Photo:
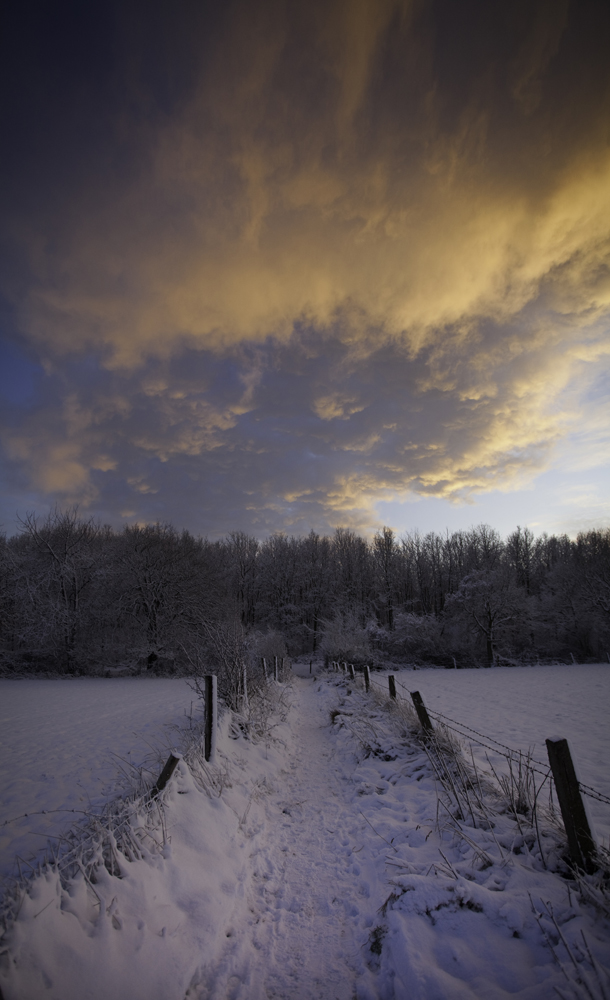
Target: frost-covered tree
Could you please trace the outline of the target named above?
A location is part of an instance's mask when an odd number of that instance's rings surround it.
[[[133,647],[153,665],[159,658],[174,659],[186,632],[192,627],[193,615],[205,614],[211,619],[223,604],[222,593],[209,588],[210,576],[205,543],[186,532],[179,534],[169,524],[127,527],[117,541],[117,570],[115,584],[117,618],[123,622]]]
[[[513,643],[517,632],[528,634],[527,622],[528,612],[525,592],[515,584],[511,574],[504,567],[493,570],[479,570],[471,572],[461,582],[457,591],[446,600],[446,611],[449,619],[461,624],[478,640],[484,644],[487,665],[491,666],[495,661],[497,644],[502,643]]]
[[[227,588],[236,604],[238,614],[243,625],[247,627],[255,623],[259,583],[259,563],[258,558],[260,546],[257,540],[243,532],[239,531],[231,533],[223,543],[223,554],[224,558]]]
[[[387,526],[375,534],[372,546],[372,557],[375,585],[375,609],[379,623],[387,626],[390,632],[394,627],[394,619],[396,607],[396,597],[400,572],[400,554],[395,535],[392,529]]]
[[[103,566],[108,529],[104,529],[91,518],[84,520],[79,517],[77,507],[61,512],[57,507],[42,521],[30,513],[21,521],[23,533],[29,543],[20,547],[18,565],[19,583],[18,588],[24,602],[20,628],[22,644],[33,649],[44,649],[60,668],[69,672],[74,669],[78,655],[83,655],[95,629],[96,617],[90,597],[95,581]]]
[[[504,541],[487,524],[449,534],[410,532],[398,541],[390,527],[382,529],[369,541],[342,527],[330,537],[313,532],[303,538],[278,534],[261,542],[239,531],[213,543],[165,525],[131,526],[118,533],[80,516],[77,509],[55,510],[47,517],[25,516],[19,536],[0,540],[0,649],[5,667],[29,663],[33,668],[98,671],[108,666],[149,662],[162,669],[188,662],[185,653],[197,640],[200,619],[216,623],[236,616],[247,633],[278,633],[291,653],[318,653],[323,633],[328,647],[332,635],[336,655],[353,659],[366,650],[371,622],[375,619],[374,648],[396,656],[445,661],[482,652],[489,663],[494,657],[494,645],[512,655],[573,658],[605,658],[610,650],[610,530],[585,531],[574,541],[565,536],[535,536],[520,526]]]
[[[344,614],[348,612],[355,613],[362,627],[373,611],[373,594],[372,559],[370,549],[366,541],[349,528],[337,528],[332,539],[332,549],[331,556],[333,572],[333,583],[332,604],[336,611]]]

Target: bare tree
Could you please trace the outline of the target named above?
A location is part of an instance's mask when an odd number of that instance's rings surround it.
[[[24,622],[24,639],[26,644],[44,645],[51,650],[58,663],[67,671],[74,670],[77,647],[83,643],[89,621],[87,613],[90,609],[86,601],[102,559],[101,542],[104,532],[92,518],[83,521],[78,515],[78,507],[61,512],[57,507],[41,523],[35,514],[29,514],[21,521],[22,529],[32,542],[31,559],[22,559],[23,587],[29,599],[29,613]]]
[[[470,573],[461,582],[457,592],[447,599],[446,608],[448,615],[454,619],[462,622],[475,636],[484,641],[487,665],[491,666],[495,661],[497,643],[513,634],[518,624],[522,631],[527,619],[527,611],[524,591],[518,588],[505,570],[501,568],[496,570],[481,570]]]
[[[236,603],[240,618],[244,626],[251,625],[254,620],[257,592],[257,579],[259,544],[257,540],[241,531],[231,533],[223,544],[227,561],[227,573],[231,592]]]
[[[385,527],[375,534],[372,547],[373,563],[375,568],[376,590],[377,594],[376,607],[379,623],[386,624],[391,632],[394,627],[396,584],[399,571],[399,552],[394,533],[390,527]]]

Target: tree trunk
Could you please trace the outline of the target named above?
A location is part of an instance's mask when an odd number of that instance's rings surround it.
[[[488,668],[489,667],[493,666],[494,661],[494,657],[493,644],[491,638],[487,636],[486,642],[487,664]]]

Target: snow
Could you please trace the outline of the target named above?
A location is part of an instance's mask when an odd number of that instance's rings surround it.
[[[595,664],[524,667],[506,667],[472,670],[421,669],[396,672],[399,696],[409,700],[409,692],[418,689],[426,706],[432,712],[439,712],[457,722],[466,740],[470,735],[465,726],[516,750],[533,751],[533,757],[548,767],[548,757],[545,742],[547,738],[567,738],[579,780],[610,797],[610,728],[608,724],[610,700],[610,664]],[[587,796],[585,802],[598,841],[606,846],[610,845],[610,807]],[[489,769],[488,756],[495,769],[505,770],[505,757],[472,743],[475,759],[484,768]],[[375,685],[387,691],[385,673],[371,675]]]
[[[3,765],[0,775],[0,798],[3,816],[0,832],[0,874],[6,875],[14,871],[16,854],[27,861],[33,860],[46,845],[48,837],[57,837],[70,822],[80,815],[55,810],[99,810],[124,784],[117,765],[128,770],[143,763],[153,768],[158,764],[157,748],[172,748],[173,725],[182,723],[196,697],[185,681],[159,678],[76,678],[72,679],[0,679],[0,749]]]
[[[424,749],[406,737],[399,710],[338,675],[311,678],[306,667],[281,693],[292,700],[290,710],[269,738],[254,743],[235,733],[226,714],[218,737],[218,765],[202,767],[186,752],[159,804],[158,829],[141,833],[142,857],[130,861],[117,846],[115,874],[100,865],[93,886],[79,873],[65,886],[51,868],[34,880],[4,941],[6,950],[0,961],[0,984],[4,1000],[257,1000],[471,1000],[546,1000],[559,995],[579,997],[578,974],[597,998],[610,960],[608,920],[580,898],[574,884],[545,869],[534,836],[521,836],[508,814],[494,815],[494,826],[438,823],[437,781]],[[557,854],[555,833],[543,830],[546,856]],[[584,953],[582,931],[597,962],[597,973]],[[416,676],[425,701],[433,692],[419,683],[433,672]],[[177,701],[171,707],[174,719],[180,715]]]

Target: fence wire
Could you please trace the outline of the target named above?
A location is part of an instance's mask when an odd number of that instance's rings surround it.
[[[489,736],[482,734],[468,726],[441,713],[425,707],[429,715],[441,720],[443,725],[460,736],[506,758],[509,762],[526,756],[528,766],[531,770],[545,778],[549,776],[550,766],[531,757],[524,751],[513,749]],[[583,794],[606,805],[610,805],[610,798],[598,790],[579,781],[578,785]],[[411,693],[407,687],[395,678],[395,683],[410,695]],[[461,727],[460,729],[453,728],[456,726]]]

